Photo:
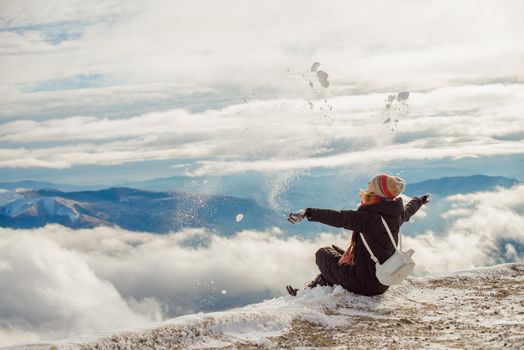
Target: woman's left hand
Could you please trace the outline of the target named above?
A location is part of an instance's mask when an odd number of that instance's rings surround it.
[[[426,204],[430,202],[431,200],[431,195],[432,194],[428,193],[424,195],[420,197],[420,198],[422,202],[422,204]]]

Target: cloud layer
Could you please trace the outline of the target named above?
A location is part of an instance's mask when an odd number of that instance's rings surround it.
[[[336,1],[319,10],[317,2],[283,1],[276,7],[233,0],[219,3],[208,1],[179,4],[131,1],[123,5],[112,0],[101,4],[80,0],[66,3],[56,0],[46,2],[30,1],[20,5],[0,1],[0,66],[2,101],[0,111],[0,169],[40,168],[57,169],[95,165],[111,166],[149,161],[176,160],[178,164],[187,160],[187,166],[174,169],[173,174],[207,175],[249,171],[294,173],[311,168],[367,167],[380,168],[388,161],[497,156],[522,154],[523,66],[524,49],[516,44],[524,32],[524,25],[519,15],[524,9],[521,1],[507,1],[500,5],[487,1],[431,1],[422,5],[415,1],[405,1],[400,4],[365,4],[355,1]],[[409,107],[385,110],[384,97],[400,91],[410,91]],[[309,70],[313,62],[320,62],[320,69],[329,73],[329,88],[321,87],[315,74]]]
[[[26,233],[8,232],[2,237],[0,247],[0,273],[2,277],[2,288],[5,292],[0,302],[2,333],[8,333],[7,342],[11,338],[20,338],[26,341],[43,335],[51,338],[62,337],[67,334],[82,332],[97,332],[125,327],[142,325],[159,319],[161,314],[158,303],[146,299],[136,305],[145,304],[152,309],[146,315],[139,312],[140,308],[124,300],[113,284],[98,277],[82,258],[77,251],[70,251],[49,237],[44,236],[49,233],[44,228],[42,237],[36,232]],[[27,333],[36,333],[27,338]]]
[[[4,81],[32,82],[90,73],[108,74],[132,82],[157,82],[169,80],[205,86],[241,85],[250,86],[277,82],[289,67],[310,66],[313,61],[322,61],[322,67],[332,74],[331,83],[336,86],[398,86],[399,82],[420,88],[473,79],[513,78],[521,72],[523,49],[517,44],[524,29],[520,16],[524,9],[520,1],[507,1],[502,5],[484,1],[465,1],[458,4],[451,1],[432,1],[423,5],[415,1],[406,1],[399,4],[365,4],[355,1],[336,1],[321,10],[316,2],[283,1],[276,7],[234,0],[219,3],[209,1],[179,4],[171,4],[157,1],[120,3],[112,1],[96,6],[84,0],[65,4],[60,1],[50,1],[43,5],[35,0],[21,6],[2,2],[2,51],[1,64]],[[69,34],[71,22],[80,27],[80,34],[71,39],[56,43],[46,41],[46,35],[53,30]],[[473,7],[476,16],[469,16]]]
[[[315,276],[314,253],[319,247],[335,244],[345,247],[350,234],[320,234],[313,238],[289,237],[276,230],[261,232],[243,231],[232,237],[223,237],[201,229],[192,229],[165,235],[141,234],[108,227],[73,231],[58,225],[50,225],[38,230],[20,230],[0,229],[0,282],[3,292],[0,296],[0,333],[1,345],[34,339],[48,339],[125,327],[134,327],[181,314],[204,310],[221,309],[283,294],[283,286],[289,283],[299,285]],[[450,224],[445,232],[422,232],[415,237],[404,237],[404,245],[415,249],[416,274],[445,273],[505,261],[522,261],[522,251],[517,251],[517,244],[524,245],[524,186],[490,192],[447,197],[450,207],[444,215]],[[427,220],[431,213],[431,205],[417,215]],[[187,241],[202,242],[200,246],[188,246]]]
[[[129,118],[110,119],[91,116],[80,116],[42,121],[20,120],[0,124],[0,143],[11,145],[0,149],[0,167],[38,167],[61,168],[90,164],[120,164],[145,160],[186,159],[190,167],[182,170],[187,174],[202,175],[230,173],[246,171],[300,170],[318,167],[336,168],[368,163],[377,165],[389,161],[474,157],[501,155],[522,154],[524,131],[521,112],[524,108],[524,84],[488,85],[437,89],[424,93],[412,93],[407,105],[399,104],[389,109],[384,106],[383,95],[339,96],[329,100],[319,99],[306,101],[298,99],[256,100],[219,109],[193,113],[179,109],[144,114]]]

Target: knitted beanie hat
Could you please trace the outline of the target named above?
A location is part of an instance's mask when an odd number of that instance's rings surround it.
[[[381,174],[376,176],[371,180],[373,184],[375,189],[375,193],[379,196],[384,197],[389,199],[393,199],[403,192],[405,186],[405,182],[402,178],[385,174]]]

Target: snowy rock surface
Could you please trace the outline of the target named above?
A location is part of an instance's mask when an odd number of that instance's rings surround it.
[[[38,197],[34,191],[22,189],[15,190],[4,190],[0,191],[0,214],[13,218],[19,217],[24,215],[31,216],[46,216],[44,217],[55,216],[68,217],[71,222],[73,222],[79,219],[80,215],[74,206],[75,203],[59,197]]]
[[[102,335],[15,347],[18,349],[192,349],[274,349],[300,348],[373,349],[524,349],[524,264],[505,264],[492,267],[474,269],[447,276],[422,277],[412,277],[380,296],[371,297],[357,296],[338,287],[323,287],[300,291],[297,297],[286,296],[228,311],[184,316],[167,321],[153,328],[129,330],[111,335]]]

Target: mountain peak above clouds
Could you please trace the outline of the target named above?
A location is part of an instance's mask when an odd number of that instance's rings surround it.
[[[366,349],[387,348],[392,349],[449,348],[522,349],[524,345],[524,292],[521,287],[524,282],[524,264],[505,264],[491,267],[479,268],[448,275],[428,277],[411,277],[397,286],[391,288],[384,295],[372,297],[359,296],[348,292],[339,287],[318,287],[314,289],[300,291],[297,297],[286,296],[228,311],[181,316],[150,328],[123,331],[110,335],[97,335],[51,343],[20,346],[15,349],[48,349],[54,347],[58,350],[73,349],[96,350],[137,348],[144,349],[197,349],[223,348],[246,349],[276,349],[301,347],[316,348],[345,348]]]
[[[58,223],[71,228],[90,228],[102,225],[117,226],[133,231],[164,233],[175,231],[184,227],[205,227],[211,229],[218,229],[222,233],[228,234],[242,229],[271,227],[275,220],[269,210],[258,205],[254,200],[216,195],[205,195],[177,192],[157,192],[121,187],[93,191],[64,192],[53,189],[27,190],[5,190],[0,193],[0,227],[23,228],[41,227],[51,223]],[[241,221],[236,221],[237,213],[244,213],[245,218]]]
[[[53,191],[54,196],[43,196],[37,191],[25,189],[17,189],[0,193],[0,227],[16,227],[20,228],[39,227],[51,222],[60,224],[71,227],[92,227],[107,223],[95,218],[88,218],[80,212],[79,208],[75,202],[59,196],[61,192]]]
[[[44,226],[49,223],[58,223],[71,228],[90,228],[102,225],[117,226],[133,231],[163,233],[171,232],[184,227],[203,227],[216,230],[224,234],[231,234],[243,229],[265,229],[271,227],[279,227],[287,224],[282,214],[262,205],[254,198],[240,197],[241,193],[252,194],[253,183],[242,185],[242,180],[234,189],[237,193],[230,195],[222,193],[208,194],[187,192],[187,182],[180,177],[153,180],[142,184],[146,187],[164,187],[172,190],[161,192],[144,188],[115,187],[103,189],[66,192],[59,186],[55,189],[49,187],[50,183],[43,183],[32,181],[9,183],[0,190],[0,227],[23,228],[31,228]],[[407,184],[405,193],[411,196],[430,192],[437,198],[455,194],[494,190],[498,187],[511,187],[520,182],[516,179],[479,175],[458,177],[448,177]],[[329,186],[340,185],[326,179],[304,177],[282,196],[294,207],[324,206],[335,208],[346,208],[348,204],[348,191],[333,190]],[[319,229],[314,225],[299,228],[299,233],[312,232]],[[296,233],[297,228],[287,225],[285,230]],[[34,188],[21,189],[17,185],[34,185]],[[240,221],[235,220],[240,213],[244,218]],[[180,192],[172,192],[175,188]]]

